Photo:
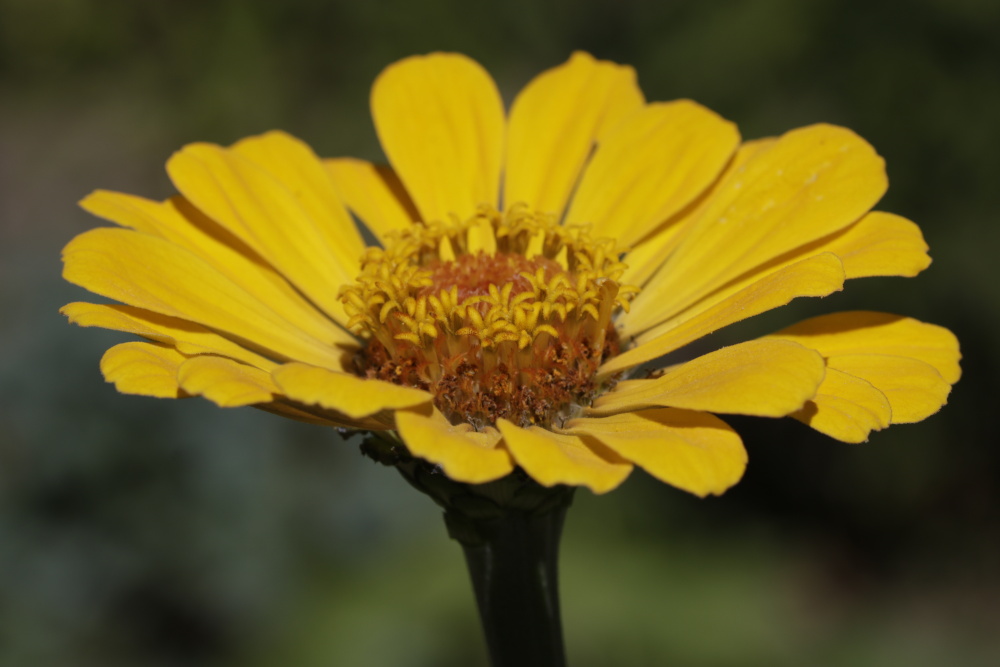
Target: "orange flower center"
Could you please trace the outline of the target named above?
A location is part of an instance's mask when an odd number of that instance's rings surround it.
[[[619,342],[611,318],[639,289],[617,283],[625,268],[611,239],[591,240],[585,227],[562,227],[550,216],[535,213],[520,205],[502,213],[485,206],[466,222],[447,226],[421,223],[394,235],[384,248],[368,248],[357,283],[344,288],[340,296],[351,318],[350,324],[367,342],[355,361],[359,375],[428,390],[435,398],[435,405],[453,423],[468,422],[478,429],[504,418],[520,425],[548,425],[572,416],[600,390],[594,378],[602,360],[619,352]]]

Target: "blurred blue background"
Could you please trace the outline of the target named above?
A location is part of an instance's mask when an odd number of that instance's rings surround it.
[[[273,128],[289,130],[325,154],[381,158],[367,109],[368,88],[380,69],[403,55],[456,49],[475,57],[493,73],[508,101],[530,77],[580,49],[635,66],[648,99],[694,98],[737,123],[748,139],[819,121],[849,125],[887,158],[891,187],[881,207],[919,222],[936,261],[919,278],[853,281],[843,293],[777,311],[719,336],[721,343],[777,329],[805,316],[851,308],[895,311],[949,326],[963,342],[965,375],[943,411],[920,425],[894,427],[857,446],[840,445],[790,421],[730,419],[744,435],[751,458],[745,481],[721,498],[698,500],[638,474],[604,498],[581,492],[569,517],[561,560],[564,616],[571,665],[791,666],[1000,665],[1000,452],[995,443],[1000,322],[1000,186],[1000,4],[992,0],[774,0],[701,2],[522,0],[480,6],[452,0],[390,1],[0,0],[0,478],[0,664],[6,667],[351,665],[484,666],[485,652],[459,547],[447,539],[438,508],[330,431],[285,421],[253,410],[221,410],[203,401],[163,401],[119,395],[99,376],[99,355],[124,336],[67,326],[56,310],[86,293],[60,280],[59,249],[76,234],[99,224],[74,206],[89,191],[101,187],[159,198],[173,193],[162,164],[179,146],[197,139],[225,143]]]

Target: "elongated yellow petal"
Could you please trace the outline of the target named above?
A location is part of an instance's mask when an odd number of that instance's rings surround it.
[[[124,193],[96,189],[79,202],[80,207],[94,215],[131,229],[177,242],[182,237],[186,224],[172,225],[165,214],[165,207],[163,203]],[[172,232],[175,227],[181,228],[182,232]]]
[[[269,173],[274,179],[292,193],[306,214],[313,222],[326,247],[333,251],[342,266],[352,278],[364,247],[360,233],[333,184],[325,167],[309,146],[300,140],[282,131],[272,131],[262,135],[246,138],[233,145],[231,151],[247,158]]]
[[[192,395],[200,395],[222,407],[239,407],[261,403],[270,403],[280,391],[272,380],[269,373],[233,360],[211,355],[201,355],[190,358],[181,365],[177,373],[177,378],[182,389]]]
[[[507,141],[507,165],[504,184],[504,200],[506,207],[521,202],[538,211],[562,215],[574,187],[595,143],[602,140],[622,119],[640,108],[644,101],[632,68],[594,59],[586,53],[576,51],[566,63],[538,75],[517,96],[511,109]]]
[[[312,337],[351,345],[354,341],[351,335],[313,307],[272,267],[242,241],[207,217],[181,196],[161,203],[126,194],[97,190],[79,203],[82,207],[95,215],[172,242],[204,260],[283,320]]]
[[[814,396],[824,376],[825,366],[823,359],[818,353],[790,341],[763,339],[731,346],[704,355],[669,370],[660,378],[621,382],[615,390],[599,398],[590,410],[591,414],[602,415],[662,406],[723,413],[776,417],[785,416],[799,409]]]
[[[514,467],[508,452],[497,445],[500,439],[500,433],[491,427],[485,432],[474,432],[468,424],[456,426],[449,423],[436,409],[430,418],[411,411],[400,410],[395,413],[396,423],[400,435],[412,454],[441,466],[449,478],[462,482],[478,484],[496,480],[512,472]]]
[[[343,351],[309,337],[261,306],[260,302],[191,253],[162,239],[125,229],[98,228],[77,236],[64,249],[64,278],[97,294],[157,313],[191,321],[238,338],[257,349],[267,350],[267,357],[302,360],[332,368],[340,368]]]
[[[384,245],[389,231],[405,229],[420,217],[397,175],[387,166],[376,165],[366,161],[350,158],[336,158],[323,161],[328,174],[342,200],[364,223]]]
[[[625,459],[631,461],[662,481],[699,496],[722,493],[741,479],[747,464],[747,455],[739,435],[724,422],[713,415],[701,412],[663,408],[598,418],[580,418],[569,421],[563,432],[580,436],[593,436]]]
[[[738,170],[752,157],[758,152],[772,145],[777,139],[760,139],[742,143],[716,182],[695,201],[665,221],[652,233],[641,239],[627,254],[625,260],[628,267],[621,279],[621,283],[643,286],[665,262],[710,202],[719,185],[726,182],[730,174]]]
[[[871,431],[885,429],[892,421],[892,410],[888,398],[871,383],[828,366],[824,379],[815,396],[800,410],[790,416],[831,437],[844,442],[857,443],[866,441]]]
[[[497,205],[503,146],[504,124],[503,105],[495,84],[487,72],[471,59],[459,54],[434,53],[426,56],[414,56],[395,63],[382,72],[373,85],[371,100],[373,118],[384,152],[415,203],[424,221],[450,221],[452,214],[463,220],[471,216],[479,204]]]
[[[101,370],[106,380],[114,384],[118,392],[162,398],[178,398],[187,397],[186,393],[180,389],[177,377],[177,369],[188,358],[171,348],[156,344],[141,342],[130,342],[117,345],[107,350],[100,363]]]
[[[957,339],[948,329],[895,315],[864,311],[854,311],[831,314],[807,320],[774,335],[774,339],[791,340],[814,349],[827,358],[827,366],[868,382],[886,396],[892,409],[891,423],[907,423],[919,421],[936,412],[945,404],[951,386],[960,376],[960,354]]]
[[[430,402],[432,397],[426,392],[389,383],[384,381],[363,379],[355,376],[301,363],[290,363],[277,368],[272,374],[274,380],[286,396],[296,401],[309,405],[316,405],[340,412],[352,418],[363,418],[383,410],[394,410],[412,407]]]
[[[844,273],[840,260],[830,252],[796,262],[774,271],[737,292],[717,301],[706,299],[698,304],[705,309],[687,313],[688,317],[653,329],[640,337],[638,346],[612,358],[600,368],[600,375],[610,374],[653,360],[730,324],[787,304],[795,298],[809,296],[825,296],[840,289],[844,280]]]
[[[284,403],[279,401],[254,405],[253,407],[260,410],[305,423],[322,426],[346,428],[354,428],[364,430],[388,430],[389,426],[377,423],[370,419],[366,420],[351,420],[345,416],[339,415],[335,418],[330,417],[331,413],[315,408],[311,412],[304,406]]]
[[[211,354],[226,356],[268,371],[276,367],[277,363],[251,351],[195,323],[134,307],[115,304],[95,304],[75,302],[66,305],[60,310],[72,323],[85,327],[93,326],[136,334],[165,345],[176,348],[184,355]]]
[[[876,276],[898,276],[913,277],[928,267],[932,261],[927,253],[928,247],[918,226],[912,222],[898,215],[876,211],[868,214],[843,232],[821,246],[823,250],[835,253],[842,259],[847,278],[856,278]]]
[[[931,365],[949,383],[957,382],[961,374],[959,363],[961,356],[957,339],[948,329],[898,315],[867,311],[846,311],[808,319],[774,334],[775,338],[795,341],[818,352],[828,358],[845,355],[874,354],[912,358]]]
[[[927,246],[918,227],[913,223],[897,215],[873,211],[844,230],[797,249],[742,276],[678,313],[633,310],[620,319],[625,335],[638,333],[638,341],[648,341],[659,334],[695,317],[702,311],[741,293],[770,272],[789,266],[805,257],[820,253],[832,253],[841,259],[845,279],[875,276],[915,276],[932,262],[927,254]],[[670,316],[660,325],[650,326],[658,318]],[[812,296],[823,296],[840,288],[838,287],[825,293],[808,294]],[[643,332],[642,327],[651,327]]]
[[[371,419],[352,419],[342,414],[281,403],[276,387],[267,374],[245,365],[229,362],[237,371],[216,370],[219,358],[214,356],[190,357],[166,345],[132,342],[118,345],[108,350],[101,362],[101,369],[107,381],[114,383],[119,392],[166,398],[186,398],[194,394],[200,394],[225,407],[253,404],[258,408],[307,423],[368,430],[383,430],[390,427]],[[256,399],[269,401],[265,393],[277,401],[260,403]],[[87,313],[83,317],[88,320],[94,313]],[[180,387],[182,381],[191,393]],[[138,326],[142,326],[143,319],[137,318]],[[206,359],[209,366],[202,366]],[[111,317],[103,313],[102,318]],[[75,304],[89,306],[94,304]]]
[[[188,145],[171,157],[167,164],[167,171],[178,190],[199,209],[245,243],[273,266],[324,312],[344,324],[348,319],[337,296],[340,285],[353,281],[358,272],[362,246],[356,231],[348,234],[344,229],[350,218],[341,206],[339,215],[332,213],[328,198],[319,203],[319,196],[308,196],[309,184],[289,186],[295,175],[280,171],[286,167],[279,162],[272,171],[237,151],[205,143]],[[332,194],[332,186],[316,157],[312,155],[313,165]],[[344,232],[342,242],[338,244],[332,234]]]
[[[739,133],[734,125],[694,102],[683,100],[674,102],[650,104],[632,114],[600,144],[585,171],[566,217],[566,224],[593,224],[593,235],[614,237],[622,245],[631,245],[656,229],[659,225],[691,203],[717,178],[739,144]]]
[[[675,313],[736,278],[805,245],[845,228],[866,213],[882,195],[886,187],[883,161],[865,141],[847,129],[826,125],[815,125],[790,132],[756,153],[714,190],[680,244],[633,302],[632,310],[638,320]]]
[[[500,419],[497,424],[507,448],[518,464],[536,481],[545,486],[561,484],[586,486],[598,494],[605,493],[619,486],[631,472],[633,466],[619,457],[597,441],[587,441],[578,436],[559,434],[537,427],[523,429],[504,419]]]
[[[699,300],[689,307],[678,312],[648,308],[644,310],[634,308],[620,319],[624,335],[636,335],[639,343],[651,340],[665,331],[673,329],[680,322],[686,323],[704,311],[744,293],[759,281],[812,255],[823,253],[836,255],[842,261],[844,278],[853,278],[881,275],[913,276],[929,265],[930,259],[926,253],[927,247],[917,226],[905,219],[888,213],[872,212],[842,231],[796,249],[773,261],[756,268]],[[809,285],[803,285],[804,295],[823,296],[839,289],[831,284],[829,291],[809,293]],[[660,324],[653,324],[665,318]]]
[[[936,413],[946,402],[952,386],[931,365],[912,358],[877,354],[834,355],[827,360],[829,367],[862,379],[870,383],[887,397],[892,411],[892,423],[914,423]]]
[[[278,416],[316,426],[330,426],[344,428],[359,428],[358,426],[328,419],[319,415],[299,409],[297,406],[287,405],[283,403],[274,402],[270,403],[258,403],[252,407]],[[369,429],[372,430],[383,430],[387,427],[383,426],[377,429]]]

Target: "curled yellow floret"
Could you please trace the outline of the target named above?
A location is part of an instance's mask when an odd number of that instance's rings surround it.
[[[342,288],[340,295],[350,319],[348,325],[368,342],[356,358],[356,369],[364,375],[426,389],[435,397],[434,403],[454,423],[466,422],[479,426],[505,418],[523,426],[552,424],[554,417],[564,421],[589,403],[600,387],[595,381],[596,369],[619,349],[618,336],[610,318],[639,288],[618,285],[626,268],[613,239],[592,239],[584,226],[560,226],[552,215],[535,213],[522,204],[502,212],[483,205],[470,219],[455,224],[417,224],[389,234],[385,248],[370,248],[363,258],[358,281]]]

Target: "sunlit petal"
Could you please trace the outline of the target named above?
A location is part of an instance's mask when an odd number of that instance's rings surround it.
[[[821,246],[822,250],[835,253],[843,262],[847,279],[875,276],[898,276],[913,277],[928,267],[932,261],[927,253],[928,247],[919,228],[912,222],[900,216],[889,213],[875,211],[868,214],[856,223]]]
[[[673,321],[646,332],[638,340],[638,345],[611,359],[601,367],[600,374],[607,375],[655,359],[730,324],[787,304],[795,298],[825,296],[840,289],[845,279],[841,261],[831,253],[824,253],[789,265],[774,271],[736,292],[701,301],[698,308],[687,313],[688,317]]]
[[[952,386],[934,367],[917,359],[900,356],[874,354],[835,355],[828,360],[829,367],[862,379],[868,382],[885,395],[890,404],[892,412],[892,423],[911,423],[920,421],[937,412],[946,402]]]
[[[906,357],[918,360],[930,365],[949,383],[957,382],[961,374],[959,363],[961,357],[957,337],[946,328],[898,315],[868,311],[845,311],[808,319],[774,334],[775,337],[794,341],[818,351],[825,357],[862,354],[875,354]]]
[[[661,223],[657,229],[640,240],[626,255],[627,269],[622,277],[623,283],[645,286],[652,276],[673,252],[689,230],[692,224],[711,203],[715,192],[722,184],[726,183],[732,173],[742,168],[745,163],[758,152],[772,145],[776,139],[759,139],[743,143],[735,153],[715,183],[694,202]]]
[[[343,201],[362,221],[382,243],[386,242],[388,233],[394,230],[403,230],[420,217],[412,202],[395,173],[390,168],[351,158],[324,159],[324,165],[335,188]]]
[[[608,492],[621,484],[632,470],[632,465],[597,442],[589,442],[578,436],[558,434],[538,427],[521,428],[502,418],[497,425],[504,438],[504,443],[519,466],[544,487],[562,484],[586,486],[598,494]]]
[[[509,474],[514,468],[509,453],[503,448],[497,446],[501,434],[491,426],[486,432],[473,432],[468,424],[457,426],[450,424],[437,409],[428,417],[412,411],[401,410],[396,413],[396,423],[400,436],[412,454],[439,465],[451,479],[474,484],[489,482]]]
[[[624,246],[629,246],[655,230],[657,226],[693,202],[718,176],[738,146],[739,134],[734,125],[701,106],[686,100],[676,102],[650,104],[633,113],[600,144],[585,170],[566,217],[566,224],[592,224],[594,236],[613,236]]]
[[[107,381],[113,383],[119,392],[162,398],[180,398],[188,395],[180,389],[177,377],[177,370],[187,358],[172,348],[152,343],[138,342],[130,342],[117,345],[107,350],[103,356],[100,365],[102,373]]]
[[[334,340],[326,344],[310,337],[261,306],[260,302],[216,271],[208,264],[188,251],[159,238],[124,229],[99,228],[79,235],[64,248],[64,278],[97,294],[164,315],[192,321],[214,330],[222,331],[266,351],[275,358],[299,359],[331,368],[340,368],[343,351],[336,348]]]
[[[800,247],[843,229],[867,213],[887,188],[883,161],[866,142],[847,129],[826,125],[816,125],[789,132],[774,143],[756,152],[745,164],[727,175],[687,230],[680,244],[633,302],[630,319],[639,330],[684,309],[725,284]]]
[[[214,354],[229,357],[264,370],[271,370],[279,364],[235,343],[229,339],[195,323],[137,308],[115,304],[96,304],[73,302],[59,310],[73,323],[83,327],[93,326],[136,334],[175,349],[185,355]]]
[[[521,202],[539,211],[562,216],[572,191],[595,144],[603,139],[624,118],[639,108],[644,100],[632,68],[594,59],[590,54],[575,52],[567,62],[540,74],[521,91],[512,105],[507,138],[507,153],[504,186],[504,201],[507,206]]]
[[[195,206],[245,243],[273,266],[324,312],[341,322],[347,322],[336,289],[355,278],[363,244],[346,211],[333,194],[333,187],[316,156],[288,147],[283,135],[275,133],[251,140],[243,149],[227,149],[211,144],[190,144],[172,156],[167,165],[168,172],[178,190]],[[243,154],[260,141],[279,152],[295,153],[296,162],[290,168],[284,161],[268,168]],[[293,189],[287,183],[297,178],[292,168],[309,173],[310,180]],[[321,195],[313,192],[325,187]]]
[[[202,396],[222,407],[238,407],[260,403],[270,403],[280,391],[271,379],[268,372],[238,362],[234,360],[212,355],[199,355],[186,360],[178,369],[177,376],[181,388],[189,394]]]
[[[479,64],[460,54],[435,53],[425,56],[415,56],[399,61],[382,72],[374,83],[371,96],[372,115],[384,152],[415,203],[423,220],[448,222],[453,215],[463,220],[473,214],[479,204],[497,205],[503,148],[504,126],[503,105],[494,81]]]
[[[602,415],[662,406],[723,413],[775,417],[785,416],[799,409],[815,395],[825,373],[825,365],[821,356],[816,352],[793,342],[763,339],[723,348],[667,370],[661,378],[624,381],[613,391],[597,399],[590,413]]]
[[[272,374],[274,380],[285,395],[294,400],[309,405],[317,405],[343,413],[352,418],[366,417],[387,409],[393,410],[412,407],[430,402],[431,396],[425,392],[377,380],[367,380],[355,376],[301,363],[290,363],[277,368]]]
[[[83,208],[95,215],[171,242],[199,257],[280,318],[316,339],[352,343],[352,337],[313,306],[279,273],[248,245],[200,211],[182,197],[175,197],[165,202],[157,202],[126,194],[97,190],[79,203]]]
[[[562,431],[570,434],[595,437],[625,459],[631,461],[662,481],[697,495],[720,494],[740,480],[747,465],[747,454],[737,433],[720,419],[708,413],[662,408],[597,418],[580,418],[569,421]]]
[[[871,431],[885,429],[892,421],[892,410],[888,398],[870,383],[858,377],[828,367],[823,381],[814,397],[800,410],[790,416],[829,436],[844,442],[855,443],[866,441]]]

